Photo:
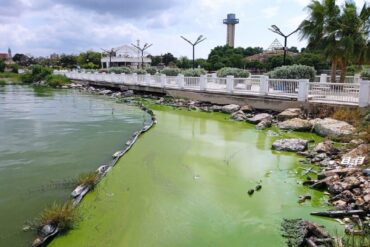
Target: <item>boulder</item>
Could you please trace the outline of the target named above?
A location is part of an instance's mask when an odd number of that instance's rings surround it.
[[[233,104],[228,104],[230,105],[226,105],[222,106],[221,111],[225,113],[229,113],[229,114],[239,111],[240,107],[239,105]]]
[[[130,97],[134,96],[134,91],[132,90],[128,90],[124,92],[123,95],[124,96],[126,97]]]
[[[358,156],[363,156],[367,157],[369,155],[370,151],[370,145],[368,144],[362,144],[343,155],[343,157],[349,157],[354,158]]]
[[[110,90],[102,90],[98,93],[102,95],[107,95],[112,93],[112,91]]]
[[[272,121],[272,115],[271,115],[267,113],[259,113],[261,114],[256,114],[256,115],[250,118],[246,118],[248,119],[245,121],[252,123],[257,124],[263,120],[268,120]]]
[[[232,119],[238,121],[245,121],[247,117],[244,113],[243,111],[239,110],[239,111],[232,113],[231,118]]]
[[[221,112],[222,108],[223,107],[218,105],[214,105],[210,107],[210,110],[216,112]]]
[[[283,130],[289,130],[302,131],[306,131],[311,129],[312,127],[311,123],[307,120],[298,118],[293,118],[291,119],[285,120],[284,122],[280,122],[278,123],[278,127]]]
[[[289,151],[294,152],[303,151],[307,149],[308,143],[309,141],[307,140],[295,138],[290,138],[292,139],[281,139],[276,141],[272,144],[272,148],[279,151]]]
[[[323,142],[321,142],[316,145],[313,149],[312,151],[319,153],[323,153],[330,154],[336,151],[336,148],[334,146],[332,141],[330,140],[326,140]]]
[[[314,125],[314,129],[316,133],[322,136],[329,136],[334,138],[338,138],[344,136],[350,135],[354,133],[355,132],[355,128],[351,125],[343,121],[337,120],[330,118],[326,118],[324,119],[316,119],[313,121]]]
[[[248,105],[245,105],[241,107],[240,110],[244,112],[244,113],[248,113],[253,111],[253,108],[252,107]]]
[[[272,120],[268,118],[266,119],[265,119],[259,122],[256,127],[259,130],[261,130],[271,127],[272,123]]]
[[[346,202],[342,200],[338,200],[338,201],[333,202],[333,204],[337,209],[341,209],[342,210],[346,209],[347,204]]]
[[[301,109],[297,108],[289,108],[285,110],[276,116],[279,121],[283,121],[288,119],[297,118],[302,115],[302,113]]]

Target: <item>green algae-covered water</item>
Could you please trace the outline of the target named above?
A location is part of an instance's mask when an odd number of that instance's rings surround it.
[[[22,231],[25,221],[34,219],[41,212],[43,208],[55,201],[64,203],[72,189],[70,180],[77,177],[80,173],[95,170],[101,163],[111,160],[112,153],[122,147],[134,131],[142,127],[143,121],[149,117],[136,107],[117,103],[112,99],[80,93],[72,90],[54,90],[22,86],[9,85],[0,87],[0,211],[0,247],[6,246],[17,247],[29,246],[35,233]]]
[[[159,122],[154,128],[140,138],[133,148],[119,162],[95,190],[87,196],[79,207],[81,218],[74,230],[55,239],[50,246],[55,247],[98,247],[103,246],[126,247],[138,247],[153,246],[157,247],[220,246],[251,246],[255,247],[284,246],[284,240],[281,236],[280,225],[283,218],[305,218],[324,224],[331,230],[335,230],[336,226],[333,221],[310,217],[309,212],[316,210],[326,210],[325,199],[321,193],[309,190],[300,184],[303,171],[296,155],[283,152],[275,152],[270,150],[273,140],[281,137],[272,137],[269,131],[256,131],[255,126],[226,120],[226,114],[191,112],[154,107]],[[312,200],[300,205],[297,201],[299,196],[304,194],[312,194]],[[315,135],[288,133],[281,136],[297,136],[318,140]],[[263,188],[251,196],[247,195],[248,190],[255,187],[260,182]]]

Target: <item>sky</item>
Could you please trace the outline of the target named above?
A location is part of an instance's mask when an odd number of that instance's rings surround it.
[[[228,13],[235,13],[240,22],[236,27],[236,33],[235,46],[247,47],[252,46],[258,46],[266,49],[276,38],[283,44],[282,38],[267,29],[274,23],[285,33],[289,33],[297,28],[301,21],[305,19],[308,14],[305,7],[311,0],[0,0],[0,53],[7,51],[8,47],[12,48],[12,53],[22,53],[37,56],[47,56],[53,53],[77,54],[87,50],[101,51],[101,48],[108,49],[126,44],[135,43],[139,39],[141,44],[148,43],[154,44],[147,50],[151,55],[159,55],[169,52],[177,56],[192,56],[191,46],[180,38],[180,34],[194,41],[199,35],[204,35],[207,39],[196,47],[196,58],[206,58],[213,47],[226,44],[226,27],[222,22]],[[299,34],[294,34],[288,41],[288,46],[304,47],[307,42],[299,40]],[[360,7],[370,0],[354,0]],[[344,0],[337,0],[338,4],[343,4]]]

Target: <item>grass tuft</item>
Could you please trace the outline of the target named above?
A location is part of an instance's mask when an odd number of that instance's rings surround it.
[[[95,172],[84,173],[79,176],[77,180],[78,185],[90,186],[88,187],[93,188],[94,188],[99,178],[99,174],[98,173],[94,171]]]
[[[61,232],[64,232],[69,230],[72,229],[77,219],[77,213],[71,202],[67,202],[63,204],[54,203],[49,207],[44,209],[44,210],[41,215],[41,224],[44,225],[49,224],[55,226],[57,226]]]

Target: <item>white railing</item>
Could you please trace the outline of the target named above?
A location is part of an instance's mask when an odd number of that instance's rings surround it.
[[[356,83],[325,83],[309,82],[309,89],[308,96],[311,101],[322,102],[344,102],[357,104],[359,102],[359,98],[360,84]]]
[[[266,76],[252,76],[248,78],[235,78],[232,76],[222,77],[218,77],[214,74],[197,77],[184,77],[183,75],[173,76],[167,76],[159,74],[152,75],[100,73],[69,71],[56,71],[53,73],[64,75],[74,80],[93,81],[105,83],[109,83],[133,85],[140,85],[151,86],[170,89],[193,90],[219,93],[219,92],[232,94],[247,95],[272,96],[277,97],[295,99],[302,102],[306,101],[355,105],[365,107],[370,105],[370,81],[366,81],[358,79],[359,83],[352,82],[350,83],[333,83],[327,82],[327,78],[322,75],[320,79],[325,82],[310,82],[304,79],[270,79]]]
[[[278,95],[297,96],[298,94],[298,90],[299,80],[293,79],[269,79],[268,82],[268,94],[273,95]]]

